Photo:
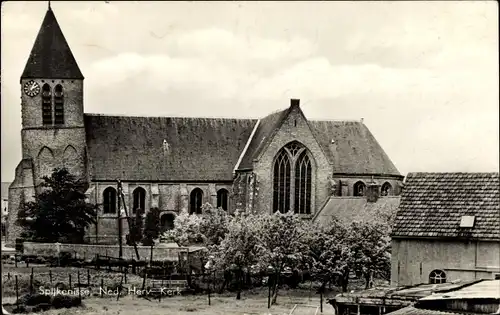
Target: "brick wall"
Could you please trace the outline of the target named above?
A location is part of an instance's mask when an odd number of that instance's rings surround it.
[[[329,195],[329,178],[332,171],[332,167],[310,130],[306,121],[300,112],[300,108],[296,107],[291,112],[275,135],[268,147],[264,150],[256,163],[254,163],[254,172],[256,175],[256,186],[258,190],[254,199],[255,208],[268,213],[272,213],[272,193],[273,189],[272,182],[272,172],[274,160],[279,150],[288,143],[294,140],[298,141],[307,147],[312,156],[313,171],[312,182],[312,215],[317,211]]]
[[[97,254],[102,256],[119,257],[119,246],[115,245],[95,245],[73,244],[60,244],[59,246],[60,252],[66,252],[70,253],[78,258],[85,259],[93,259]],[[39,243],[25,242],[23,245],[23,255],[31,255],[53,257],[58,255],[58,245],[54,243]],[[180,253],[188,253],[190,248],[184,247],[173,247],[169,248],[165,247],[153,247],[153,260],[160,260],[177,261]],[[133,246],[122,245],[123,259],[136,259],[135,251]],[[138,246],[139,256],[141,260],[149,260],[151,253],[151,247],[147,246]]]

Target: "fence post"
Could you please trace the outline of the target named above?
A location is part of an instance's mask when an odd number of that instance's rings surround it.
[[[96,254],[96,269],[99,270],[100,268],[100,259],[99,254]]]
[[[127,280],[128,266],[125,268],[124,280],[125,284],[127,284]]]
[[[33,293],[33,283],[34,271],[33,269],[35,268],[31,268],[30,281],[30,293]]]
[[[8,280],[10,280],[11,276],[10,277],[10,272],[8,272]]]
[[[17,268],[18,267],[17,260],[17,253],[13,256],[15,256],[15,267]]]
[[[72,287],[71,274],[67,274],[69,275],[69,288],[71,291]]]
[[[29,258],[25,258],[26,267],[29,268]]]
[[[18,301],[19,299],[19,294],[18,279],[18,275],[15,275],[15,282],[16,298],[16,309],[20,308],[19,307]]]
[[[119,299],[121,294],[124,277],[124,275],[122,272],[122,278],[121,276],[120,284],[118,289],[119,291],[117,297],[117,302]]]
[[[52,273],[50,268],[49,271],[49,278],[51,285],[52,283],[53,280],[52,279]]]
[[[101,280],[100,293],[102,299],[104,287],[104,282],[102,276],[101,275]]]
[[[87,269],[87,283],[90,288],[90,269]]]
[[[81,292],[80,277],[80,272],[79,269],[77,273],[78,289],[79,299],[81,303]]]

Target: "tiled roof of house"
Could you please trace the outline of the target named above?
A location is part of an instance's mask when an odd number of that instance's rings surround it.
[[[387,313],[387,315],[467,315],[463,313],[448,312],[448,311],[429,310],[416,308],[413,306],[408,306],[393,312]]]
[[[389,222],[392,217],[396,214],[400,200],[400,196],[388,196],[379,198],[376,202],[368,202],[366,197],[330,197],[326,204],[315,217],[314,221],[327,224],[334,218],[347,222],[358,221],[376,220],[382,222]]]
[[[114,180],[120,178],[131,180],[140,180],[185,181],[192,180],[201,181],[205,180],[210,181],[233,180],[232,172],[256,122],[252,119],[192,118],[152,117],[136,117],[93,115],[85,114],[85,121],[88,152],[91,167],[90,172],[93,180]]]
[[[333,173],[361,174],[372,174],[401,175],[377,141],[365,125],[361,122],[349,121],[325,121],[309,120],[308,123],[317,141],[333,165]],[[262,119],[239,166],[239,169],[251,169],[253,165],[253,161],[261,152],[265,148],[265,144],[270,140],[281,125],[282,121],[286,118],[292,107],[269,115]]]
[[[83,76],[64,36],[53,12],[50,8],[47,11],[23,72],[21,78],[45,78],[68,79],[83,79]]]
[[[499,173],[410,173],[406,178],[400,205],[393,228],[393,237],[456,237],[465,236],[477,239],[500,239],[500,222]],[[461,217],[466,215],[475,217],[475,223],[473,228],[460,228]]]

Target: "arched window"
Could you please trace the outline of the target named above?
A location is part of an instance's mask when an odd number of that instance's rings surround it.
[[[434,270],[430,273],[429,278],[429,283],[432,284],[437,284],[446,283],[446,274],[444,271],[440,270]]]
[[[143,211],[145,210],[145,206],[146,192],[142,187],[137,187],[133,192],[133,207],[132,212],[135,214],[138,209],[142,209],[140,210]]]
[[[116,213],[117,199],[117,195],[116,191],[113,187],[109,187],[104,190],[103,195],[103,207],[104,213]]]
[[[391,187],[390,183],[387,182],[383,184],[381,188],[381,195],[384,196],[388,196],[392,194],[392,185]]]
[[[48,84],[44,84],[42,88],[42,119],[43,125],[52,125],[52,92],[50,87]]]
[[[222,208],[223,210],[227,210],[228,206],[228,191],[225,189],[221,189],[217,191],[217,208]]]
[[[201,214],[202,212],[202,205],[203,191],[199,188],[194,188],[190,195],[190,214],[196,213],[197,214]]]
[[[353,189],[354,187],[354,196],[364,196],[365,194],[366,189],[366,185],[361,181],[359,181],[355,183]]]
[[[64,124],[64,100],[63,89],[62,85],[58,84],[55,88],[54,95],[54,108],[55,124],[58,125]]]
[[[290,160],[288,152],[283,148],[278,154],[274,166],[273,194],[273,211],[278,211],[284,213],[290,210],[290,185],[291,169]]]
[[[306,214],[311,214],[312,178],[312,165],[311,160],[305,147],[298,142],[295,141],[288,144],[279,151],[274,164],[273,191],[273,211],[279,211],[283,213],[293,209],[295,213]],[[293,173],[294,178],[291,177]]]
[[[306,151],[304,150],[300,155],[296,162],[295,167],[295,204],[294,202],[295,213],[306,214],[311,214],[311,174],[312,172],[311,163]]]

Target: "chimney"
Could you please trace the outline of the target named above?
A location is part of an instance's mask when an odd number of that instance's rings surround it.
[[[291,108],[298,107],[296,108],[300,107],[300,99],[291,99]]]
[[[380,196],[380,185],[375,181],[373,180],[369,183],[368,183],[366,191],[366,195],[367,201],[372,203],[377,202]]]

